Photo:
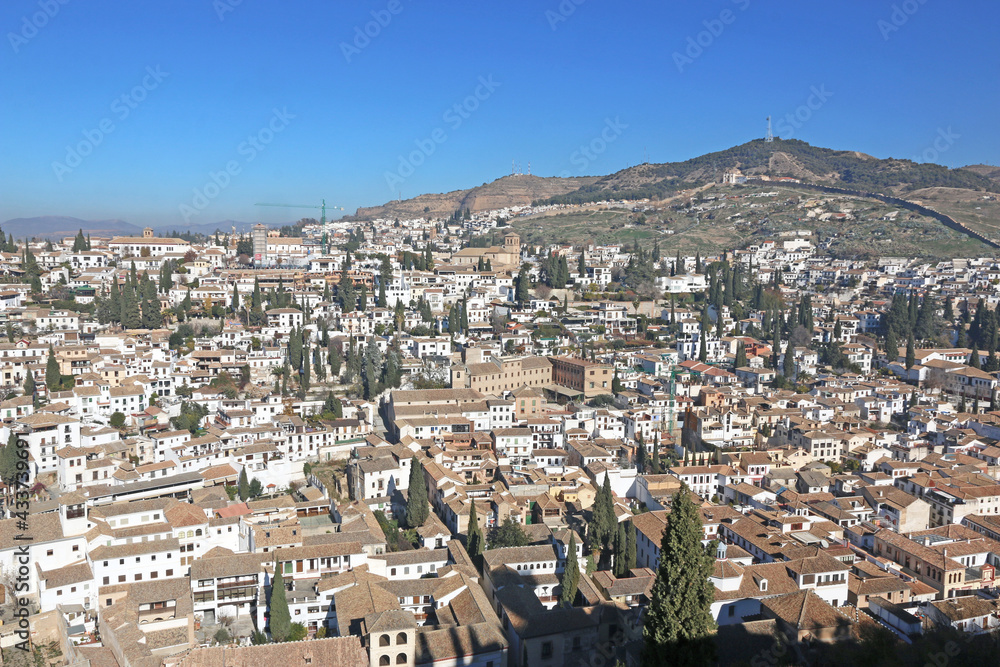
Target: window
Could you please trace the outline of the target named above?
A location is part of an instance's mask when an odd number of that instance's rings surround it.
[[[382,634],[379,639],[379,647],[391,646],[390,645],[391,640],[389,634]]]
[[[553,646],[552,642],[548,641],[543,643],[541,649],[541,659],[547,659],[552,658],[553,654]]]
[[[379,660],[379,665],[382,666],[387,666],[391,664],[389,656],[381,656]]]
[[[399,653],[396,658],[396,664],[399,665],[401,664],[404,665],[407,663],[407,657],[405,653]]]

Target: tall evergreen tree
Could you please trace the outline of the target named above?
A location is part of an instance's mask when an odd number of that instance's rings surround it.
[[[272,582],[271,591],[269,598],[269,610],[268,625],[274,642],[283,642],[288,639],[291,629],[291,621],[286,592],[283,581],[282,564],[276,559],[274,568],[275,572]]]
[[[343,312],[355,312],[357,301],[357,296],[353,280],[346,270],[343,271],[337,288],[338,298]]]
[[[429,508],[426,483],[423,466],[415,455],[411,460],[408,494],[406,510],[406,523],[411,528],[416,528],[422,526],[429,516]]]
[[[885,348],[886,358],[888,363],[892,363],[898,360],[899,354],[897,340],[895,334],[892,330],[889,330],[886,335]]]
[[[643,627],[644,645],[641,663],[644,667],[659,667],[663,665],[686,667],[700,667],[713,665],[715,661],[713,635],[715,624],[710,608],[714,598],[714,588],[709,578],[713,570],[713,558],[702,545],[703,529],[700,517],[686,484],[682,484],[680,490],[675,494],[661,542],[659,565]]]
[[[49,348],[45,375],[47,392],[57,391],[61,382],[61,375],[60,366],[55,356],[53,347],[50,344]]]
[[[311,369],[310,365],[311,351],[309,343],[305,341],[302,354],[302,363],[300,371],[300,387],[301,385],[303,395],[309,390],[311,383]]]
[[[613,572],[615,577],[622,578],[626,576],[629,571],[625,568],[626,562],[625,558],[626,542],[627,540],[625,526],[625,522],[619,522],[615,533],[614,544],[614,557]]]
[[[572,606],[577,595],[580,572],[576,550],[575,533],[571,533],[570,541],[567,548],[566,563],[561,582],[560,604],[567,606]]]
[[[784,352],[782,373],[787,380],[792,380],[795,373],[794,350],[791,338],[787,342]]]
[[[636,539],[637,537],[634,523],[631,520],[627,522],[626,529],[625,566],[625,574],[627,574],[636,567],[637,560],[636,547],[637,543]]]
[[[734,366],[736,368],[741,368],[746,367],[748,363],[745,345],[742,341],[737,343]]]
[[[26,378],[23,386],[24,396],[29,396],[32,398],[33,406],[37,409],[40,405],[40,398],[37,391],[35,380],[31,371],[29,369],[26,374]]]
[[[249,497],[249,482],[245,466],[241,470],[238,481],[238,493],[240,500],[245,502]]]

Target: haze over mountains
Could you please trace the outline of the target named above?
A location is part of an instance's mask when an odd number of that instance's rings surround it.
[[[1,223],[4,234],[12,234],[16,239],[31,238],[47,238],[54,239],[76,235],[81,228],[84,233],[96,236],[140,236],[144,227],[121,220],[86,220],[69,216],[39,216],[26,218],[13,218]],[[230,232],[234,226],[238,231],[247,231],[256,223],[228,220],[197,225],[172,225],[154,226],[154,232],[162,235],[175,231],[208,234],[212,234],[217,229],[223,232]],[[268,226],[278,227],[285,223],[272,223]]]
[[[760,139],[680,162],[636,165],[605,176],[549,177],[522,174],[506,176],[475,187],[438,194],[430,193],[369,207],[358,207],[354,219],[438,217],[466,208],[473,212],[541,202],[572,204],[583,204],[610,198],[619,199],[663,198],[683,189],[720,179],[724,172],[739,168],[746,175],[788,176],[811,182],[914,198],[922,196],[939,197],[945,188],[950,200],[981,198],[981,193],[1000,193],[1000,167],[983,164],[951,169],[940,165],[893,158],[881,159],[860,152],[835,150],[813,146],[800,140],[776,140],[771,144]],[[10,219],[2,223],[4,232],[17,237],[60,237],[75,234],[79,229],[94,235],[131,235],[141,233],[142,227],[122,220],[84,220],[60,215]],[[185,226],[174,224],[153,227],[158,234],[175,230],[209,234],[217,230],[247,231],[253,222],[225,220],[219,222]]]

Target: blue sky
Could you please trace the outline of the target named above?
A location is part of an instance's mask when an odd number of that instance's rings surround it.
[[[763,136],[766,115],[774,116],[775,132],[831,148],[860,150],[880,157],[936,156],[941,164],[1000,163],[996,112],[1000,98],[1000,43],[995,38],[1000,4],[993,2],[843,0],[835,3],[728,0],[614,3],[597,0],[478,2],[207,0],[142,1],[8,0],[0,6],[0,220],[33,215],[63,215],[179,227],[228,219],[275,222],[313,214],[308,210],[261,209],[255,202],[342,205],[349,211],[396,197],[471,187],[510,173],[512,159],[539,175],[605,174],[639,162],[681,160]],[[589,145],[604,149],[585,156],[579,148]]]

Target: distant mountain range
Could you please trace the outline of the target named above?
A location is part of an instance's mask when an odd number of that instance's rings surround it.
[[[881,159],[857,151],[841,151],[813,146],[801,140],[776,138],[772,143],[758,139],[727,149],[680,162],[636,165],[605,176],[561,178],[518,175],[504,177],[477,187],[440,194],[425,194],[411,199],[388,202],[380,206],[359,208],[355,217],[362,219],[451,215],[455,210],[468,208],[473,212],[520,204],[538,203],[582,204],[608,199],[657,199],[672,195],[681,190],[712,181],[720,181],[724,172],[739,169],[746,175],[788,176],[815,183],[903,196],[928,188],[947,188],[977,192],[1000,192],[1000,168],[985,164],[952,169],[940,165],[893,158]]]
[[[1000,202],[982,203],[984,194],[1000,193],[1000,167],[981,164],[952,169],[940,165],[893,158],[881,159],[856,151],[840,151],[814,146],[796,139],[775,139],[772,143],[759,139],[681,162],[636,165],[605,176],[545,177],[530,175],[509,175],[475,187],[438,194],[424,194],[410,199],[390,201],[378,206],[358,208],[352,219],[444,217],[464,208],[474,212],[535,203],[582,204],[609,199],[665,199],[686,188],[720,180],[724,172],[739,169],[743,174],[798,178],[809,182],[925,200],[995,238],[1000,238]],[[44,216],[7,220],[2,226],[4,233],[12,233],[15,237],[59,238],[76,234],[79,229],[96,236],[141,234],[142,227],[120,220],[89,221],[70,217]],[[211,234],[215,231],[247,231],[255,223],[227,220],[200,225],[153,227],[157,234],[167,234],[174,231]],[[268,225],[277,228],[288,222]]]
[[[144,227],[121,220],[86,220],[65,216],[40,216],[36,217],[10,219],[2,223],[3,234],[12,234],[16,238],[58,239],[76,235],[81,228],[84,233],[94,236],[140,236]],[[200,225],[154,227],[154,233],[161,235],[177,232],[211,234],[218,230],[222,232],[231,232],[234,226],[238,232],[248,231],[256,223],[228,220]],[[279,227],[286,223],[271,223],[270,227]]]
[[[771,177],[791,177],[814,183],[905,197],[916,191],[927,188],[948,188],[981,192],[1000,192],[1000,168],[980,165],[951,169],[940,165],[893,158],[881,159],[857,151],[841,151],[813,146],[801,140],[782,140],[776,138],[772,143],[760,139],[681,162],[637,165],[606,176],[571,193],[549,197],[548,203],[587,203],[612,197],[624,199],[659,198],[698,184],[720,180],[724,172],[739,169],[744,175],[767,175]]]

